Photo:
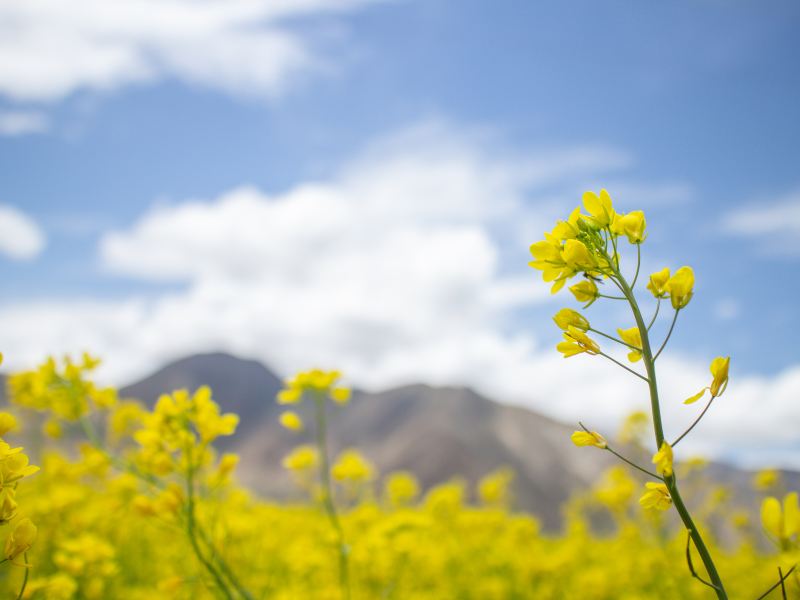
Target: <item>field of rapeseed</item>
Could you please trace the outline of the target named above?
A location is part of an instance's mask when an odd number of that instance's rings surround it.
[[[697,497],[691,498],[692,478],[702,477],[700,463],[673,464],[672,449],[692,428],[670,443],[661,429],[654,363],[667,341],[654,353],[633,290],[639,275],[640,246],[646,237],[643,213],[616,213],[606,192],[585,196],[586,216],[577,211],[533,247],[534,264],[558,290],[572,277],[584,275],[571,289],[577,299],[591,304],[602,298],[629,302],[636,326],[618,330],[619,338],[594,329],[582,314],[567,308],[554,317],[565,338],[558,348],[566,357],[584,353],[604,356],[648,383],[652,413],[633,417],[628,426],[654,423],[656,440],[652,469],[618,453],[601,434],[585,428],[574,433],[574,443],[616,453],[622,462],[564,507],[564,528],[558,535],[541,533],[535,516],[513,511],[513,472],[500,468],[469,491],[458,478],[422,492],[412,473],[380,473],[354,449],[329,457],[326,419],[331,403],[346,404],[350,395],[338,372],[313,370],[292,377],[276,400],[288,409],[279,417],[286,428],[303,433],[305,441],[283,460],[307,501],[281,505],[251,495],[236,484],[237,456],[215,452],[214,440],[234,434],[239,417],[221,412],[209,389],[168,391],[152,409],[91,383],[97,360],[85,354],[78,362],[49,360],[38,368],[9,378],[10,413],[0,413],[0,520],[5,538],[0,574],[4,597],[40,599],[170,598],[279,599],[567,599],[727,598],[800,597],[800,582],[796,570],[800,516],[797,493],[785,493],[775,472],[763,472],[754,484],[764,497],[760,516],[731,510],[724,490],[696,484]],[[646,287],[659,304],[668,298],[674,311],[672,326],[692,298],[694,275],[685,266],[672,274],[666,269],[652,275]],[[711,396],[698,421],[727,387],[729,357],[719,357],[711,363],[711,385],[685,401],[689,406],[704,396]],[[624,347],[629,364],[644,362],[644,376],[602,350],[590,331]],[[636,247],[637,262],[632,284],[623,277],[620,256],[624,239]],[[24,428],[33,448],[13,447],[14,436]],[[612,295],[602,290],[613,283],[619,289]],[[679,492],[676,471],[685,485]]]

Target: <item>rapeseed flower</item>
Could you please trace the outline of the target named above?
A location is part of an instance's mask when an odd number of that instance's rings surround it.
[[[599,345],[582,331],[573,326],[568,326],[567,331],[563,333],[564,340],[557,345],[557,350],[563,354],[565,358],[573,356],[584,352],[594,356],[600,352]]]
[[[579,282],[569,287],[570,293],[571,291],[578,302],[594,302],[599,296],[599,291],[594,281],[590,279],[584,279]]]
[[[638,327],[634,327],[627,329],[616,329],[622,341],[626,343],[629,347],[633,347],[627,356],[631,362],[636,362],[640,360],[642,356],[641,348],[642,344],[641,334]]]
[[[664,269],[650,275],[649,281],[646,287],[652,293],[655,298],[666,298],[669,294],[666,285],[670,278],[670,269],[665,267]]]
[[[586,446],[594,446],[603,449],[607,448],[607,440],[600,434],[593,431],[586,431],[576,430],[571,437],[572,442],[577,446],[581,447]]]
[[[643,494],[639,500],[640,505],[646,509],[667,510],[672,505],[672,500],[666,485],[662,483],[648,482],[645,485],[647,491]]]
[[[673,308],[677,310],[684,308],[690,301],[693,295],[693,289],[695,280],[693,270],[687,266],[683,266],[676,271],[664,285],[664,290],[669,293]]]
[[[665,440],[658,451],[654,455],[651,462],[656,465],[658,473],[666,477],[671,477],[673,473],[673,449]]]
[[[588,331],[590,326],[588,320],[582,315],[576,311],[568,308],[563,308],[557,312],[553,319],[557,326],[564,331],[567,331],[570,326],[583,331]]]

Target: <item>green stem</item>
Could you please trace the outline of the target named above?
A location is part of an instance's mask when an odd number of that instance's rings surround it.
[[[196,517],[195,513],[194,482],[194,466],[191,459],[191,449],[189,446],[186,453],[187,466],[186,485],[187,500],[186,505],[187,534],[189,538],[193,551],[200,562],[213,577],[221,594],[228,600],[233,600],[233,596],[225,583],[221,574],[210,560],[208,560],[200,547],[195,528],[195,523]]]
[[[628,300],[641,336],[643,360],[646,370],[651,402],[651,409],[657,448],[661,448],[664,441],[664,436],[655,367],[655,362],[650,345],[649,335],[636,299],[631,289],[622,275],[617,271],[619,282]],[[727,600],[728,597],[709,551],[680,495],[676,478],[674,474],[664,479],[676,509],[691,537],[707,571],[719,600]]]
[[[636,285],[640,271],[641,261],[641,244],[636,244],[637,250],[637,262],[635,274],[632,282],[630,288],[634,289]]]
[[[657,298],[657,304],[656,309],[650,322],[647,327],[648,332],[649,332],[655,322],[657,317],[659,313],[661,302],[661,298]]]
[[[641,349],[624,341],[605,333],[590,327],[589,326],[589,330],[608,339],[616,342],[622,345],[624,345],[633,350],[641,352]]]
[[[710,407],[716,397],[712,396],[700,414],[695,420],[671,445],[674,448],[700,421],[704,416]]]
[[[666,337],[661,345],[658,350],[653,357],[653,361],[655,362],[662,352],[666,346],[671,336],[675,326],[678,316],[680,309],[676,309],[674,314],[673,319]]]
[[[648,382],[648,379],[639,373],[632,369],[628,367],[619,361],[601,351],[597,353],[604,357],[643,380]]]
[[[322,395],[316,395],[314,399],[316,414],[316,434],[318,450],[320,455],[320,478],[323,488],[323,504],[330,523],[336,533],[339,558],[339,571],[340,585],[344,598],[350,600],[351,596],[349,572],[348,550],[345,543],[344,532],[333,501],[333,493],[330,475],[330,468],[328,452],[326,408],[326,398]]]
[[[22,584],[16,600],[22,600],[25,591],[27,586],[29,575],[28,559],[27,552],[23,553],[23,559],[26,565]]]

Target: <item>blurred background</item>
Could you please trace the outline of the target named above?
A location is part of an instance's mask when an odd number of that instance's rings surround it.
[[[565,360],[553,349],[560,336],[550,317],[562,306],[578,307],[566,292],[554,297],[528,265],[528,246],[579,203],[583,190],[607,188],[620,211],[645,210],[649,236],[643,250],[643,273],[690,264],[697,276],[696,296],[681,318],[660,366],[668,430],[680,432],[698,413],[680,402],[709,382],[708,365],[716,355],[732,355],[730,388],[680,450],[682,458],[698,452],[737,466],[800,468],[800,354],[796,340],[800,222],[800,37],[800,5],[793,1],[697,0],[657,4],[632,1],[306,0],[79,0],[13,0],[0,3],[0,341],[6,372],[33,366],[49,354],[92,352],[104,358],[102,381],[122,386],[136,382],[143,398],[173,385],[217,382],[217,401],[246,415],[271,404],[277,378],[310,366],[341,369],[356,389],[405,397],[419,419],[403,429],[398,411],[379,417],[361,412],[359,430],[379,441],[396,428],[408,434],[389,449],[371,449],[404,467],[430,407],[419,399],[447,396],[439,406],[443,427],[451,427],[450,468],[468,469],[468,452],[457,435],[475,433],[489,418],[478,409],[455,419],[475,392],[505,415],[492,422],[495,445],[531,459],[531,450],[514,446],[513,424],[525,418],[585,423],[612,432],[627,413],[648,407],[644,386],[619,368],[586,355]],[[594,305],[588,315],[609,330],[633,325],[624,309]],[[250,441],[255,453],[265,452],[260,434]],[[558,426],[556,438],[568,443],[569,428]],[[493,454],[487,462],[515,462]]]

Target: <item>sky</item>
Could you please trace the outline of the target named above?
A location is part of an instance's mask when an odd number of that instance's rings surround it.
[[[658,365],[667,429],[678,434],[700,410],[680,401],[711,382],[707,366],[715,356],[731,356],[731,384],[682,448],[749,466],[800,466],[800,354],[796,341],[800,222],[800,37],[800,5],[793,1],[691,0],[656,4],[636,1],[308,0],[97,0],[0,2],[0,277],[0,345],[8,371],[30,367],[48,355],[89,351],[104,357],[101,379],[123,385],[187,354],[221,350],[262,361],[282,376],[313,365],[341,369],[353,385],[374,390],[410,382],[471,386],[497,401],[524,405],[570,423],[579,420],[610,433],[629,411],[648,408],[646,390],[638,379],[599,357],[563,358],[553,349],[560,336],[550,317],[562,306],[579,307],[567,292],[554,296],[527,263],[529,246],[580,203],[584,191],[606,188],[621,211],[645,210],[648,226],[641,273],[691,264],[697,276],[695,293]],[[634,324],[622,305],[608,300],[588,308],[588,317],[609,331]],[[670,323],[668,311],[653,330],[660,341]]]

